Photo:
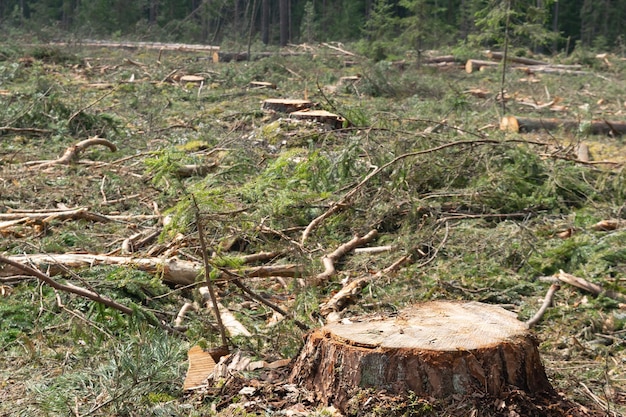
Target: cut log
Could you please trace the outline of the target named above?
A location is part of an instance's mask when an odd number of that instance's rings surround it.
[[[327,125],[334,129],[341,129],[344,125],[345,119],[342,117],[333,113],[323,110],[311,110],[307,109],[290,113],[290,118],[301,120],[310,120]]]
[[[297,111],[310,108],[314,105],[310,100],[290,99],[265,99],[262,105],[262,109],[268,111],[272,111],[284,113],[292,113]]]
[[[466,62],[465,66],[465,69],[467,73],[471,73],[477,70],[481,70],[487,67],[496,67],[500,65],[500,63],[499,62],[470,59]]]
[[[250,85],[251,88],[262,89],[276,89],[277,85],[273,83],[269,82],[255,81],[251,81],[249,85]]]
[[[500,122],[500,129],[504,131],[513,132],[524,132],[540,130],[553,131],[560,129],[571,131],[583,132],[598,135],[604,135],[619,136],[626,133],[626,122],[604,121],[581,122],[580,120],[566,119],[542,118],[523,118],[512,116],[504,116]]]
[[[548,62],[531,59],[527,58],[511,56],[507,56],[507,61],[528,65],[541,65],[545,66],[550,65]],[[491,59],[500,61],[504,58],[504,54],[500,52],[486,51],[485,55]]]
[[[296,360],[289,380],[312,391],[319,402],[331,404],[344,412],[350,399],[362,389],[373,389],[401,395],[412,392],[419,396],[445,400],[452,396],[490,396],[499,399],[511,390],[521,390],[530,395],[554,394],[541,363],[536,342],[525,323],[518,321],[515,314],[499,307],[475,302],[435,301],[416,305],[401,312],[395,317],[366,317],[353,322],[329,324],[308,334],[304,346]]]
[[[194,75],[184,75],[180,77],[179,81],[183,83],[193,83],[200,84],[204,82],[205,81],[205,77],[204,76]]]

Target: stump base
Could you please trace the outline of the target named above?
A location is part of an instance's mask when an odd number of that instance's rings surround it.
[[[313,392],[319,401],[345,410],[355,391],[371,388],[393,394],[405,394],[412,392],[421,397],[444,399],[454,396],[486,396],[498,398],[511,390],[518,390],[529,394],[554,393],[542,366],[536,344],[525,323],[518,321],[515,314],[495,306],[474,302],[436,301],[417,305],[402,312],[395,317],[369,317],[345,324],[335,323],[309,333],[292,371],[291,382],[301,384]]]

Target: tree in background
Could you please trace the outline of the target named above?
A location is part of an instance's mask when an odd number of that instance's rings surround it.
[[[626,49],[626,0],[342,0],[88,0],[0,0],[0,27],[6,29],[12,27],[45,38],[47,32],[58,38],[66,33],[76,37],[104,38],[119,37],[190,42],[220,43],[224,40],[247,42],[258,37],[263,43],[285,45],[292,40],[347,41],[363,39],[368,53],[379,58],[401,54],[408,49],[415,50],[453,45],[470,41],[474,44],[496,48],[503,44],[508,21],[508,39],[514,47],[545,51],[567,48],[571,51],[575,45],[602,50],[611,48]],[[8,35],[10,31],[5,30],[0,33]]]

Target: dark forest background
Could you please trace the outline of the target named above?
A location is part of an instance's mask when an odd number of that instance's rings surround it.
[[[578,46],[596,50],[622,52],[626,49],[626,0],[297,0],[0,0],[0,29],[5,36],[28,33],[46,39],[72,36],[81,39],[126,39],[221,44],[225,42],[273,45],[326,41],[359,41],[365,52],[378,57],[384,57],[402,50],[418,50],[461,45],[500,46],[506,37],[517,47],[545,53],[570,52]]]

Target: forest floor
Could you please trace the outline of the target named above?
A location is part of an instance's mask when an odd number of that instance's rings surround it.
[[[444,299],[481,301],[513,310],[523,322],[533,316],[561,271],[601,287],[600,294],[562,283],[546,313],[533,328],[550,382],[574,406],[571,415],[623,415],[626,411],[626,147],[623,136],[590,134],[593,121],[626,122],[626,61],[618,56],[579,53],[553,62],[581,64],[578,72],[531,72],[494,66],[467,74],[464,62],[420,66],[410,57],[404,62],[373,62],[324,45],[292,47],[290,56],[280,54],[242,62],[214,62],[207,53],[143,49],[5,44],[0,47],[0,254],[4,259],[40,255],[39,271],[59,283],[89,290],[118,304],[106,306],[61,287],[55,289],[26,273],[0,268],[0,416],[73,416],[338,415],[337,410],[318,404],[287,382],[288,360],[297,356],[307,330],[321,326],[330,315],[325,303],[348,282],[364,277],[372,279],[344,305],[334,308],[335,317],[389,313],[418,302]],[[204,261],[220,302],[240,323],[240,334],[228,338],[231,351],[258,364],[258,368],[232,366],[230,376],[199,390],[183,391],[188,351],[194,344],[213,349],[222,345],[219,326],[206,299],[195,289],[206,281],[201,273]],[[393,398],[381,393],[353,415],[456,415],[450,407],[429,398]],[[265,99],[302,99],[341,117],[339,124],[297,120],[285,113],[261,108]],[[580,121],[577,129],[534,130],[520,133],[499,130],[503,112],[522,118],[554,118]],[[481,404],[478,400],[464,415],[520,415],[511,403]],[[174,259],[192,266],[191,278],[162,265],[139,268],[137,259]],[[59,267],[58,255],[103,255],[103,260]],[[368,237],[334,259],[332,271],[322,258],[357,237]],[[132,259],[128,264],[114,263],[113,257]],[[480,51],[465,56],[484,59]],[[203,246],[211,256],[203,261]]]

